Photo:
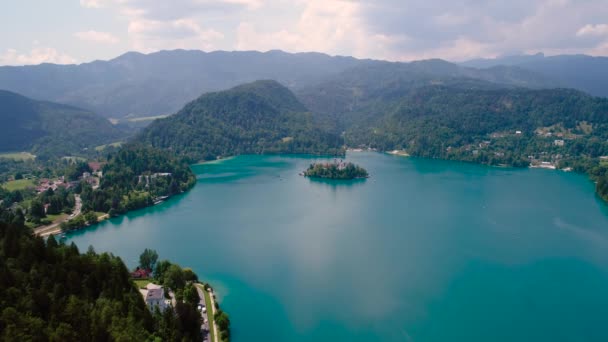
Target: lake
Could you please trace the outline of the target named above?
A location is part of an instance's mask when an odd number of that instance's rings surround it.
[[[408,158],[366,152],[348,154],[347,159],[368,169],[371,179],[352,182],[318,181],[298,176],[315,158],[303,156],[242,156],[220,162],[193,166],[199,181],[193,190],[157,206],[133,212],[67,236],[83,251],[91,244],[98,252],[109,251],[120,256],[132,268],[145,247],[156,249],[161,257],[192,268],[201,278],[215,286],[222,308],[230,314],[234,341],[608,341],[608,207],[595,196],[593,183],[584,175],[547,170],[494,168],[464,163]]]

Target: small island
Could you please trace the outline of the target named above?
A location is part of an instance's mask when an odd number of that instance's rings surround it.
[[[310,165],[308,169],[300,174],[306,177],[342,180],[347,180],[367,178],[369,177],[368,172],[363,168],[352,163],[346,163],[341,160],[339,161],[336,160],[332,163],[314,163]]]

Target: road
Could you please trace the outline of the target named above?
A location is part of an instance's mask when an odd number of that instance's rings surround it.
[[[204,341],[209,341],[210,334],[208,333],[209,329],[209,324],[212,320],[210,315],[213,315],[215,306],[212,294],[210,297],[212,304],[212,308],[207,308],[206,313],[202,314],[203,318],[207,318],[207,323],[201,325],[201,328],[204,332],[203,337],[204,335]],[[201,305],[206,306],[205,299],[205,295],[203,286],[199,284],[195,285],[199,295]],[[218,331],[217,327],[214,322],[213,326],[214,332],[214,337],[215,341],[210,342],[219,342]]]
[[[72,215],[63,220],[54,223],[50,225],[39,227],[34,229],[34,234],[40,236],[45,237],[47,236],[61,233],[61,226],[60,228],[61,223],[68,221],[77,216],[81,214],[82,206],[82,201],[79,195],[75,195],[75,207]]]

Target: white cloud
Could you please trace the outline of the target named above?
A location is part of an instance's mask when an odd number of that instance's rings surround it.
[[[404,34],[391,36],[368,31],[361,18],[362,7],[358,2],[343,0],[311,0],[306,2],[299,17],[293,26],[275,31],[264,31],[257,29],[255,24],[250,22],[242,22],[237,28],[235,45],[237,49],[258,49],[262,50],[279,49],[295,52],[312,51],[320,51],[332,54],[352,55],[359,57],[367,57],[371,56],[379,58],[383,57],[388,58],[393,57],[391,46],[405,42],[410,38]]]
[[[91,30],[87,31],[83,31],[74,33],[74,36],[80,40],[94,42],[108,44],[115,44],[119,42],[119,38],[111,34],[106,32],[102,32]]]
[[[9,48],[4,53],[0,54],[0,65],[27,65],[44,63],[67,64],[71,64],[76,63],[76,60],[70,56],[66,54],[58,52],[55,48],[43,47],[41,48],[34,48],[28,53],[21,53],[14,49]]]
[[[605,0],[530,0],[449,2],[440,0],[171,0],[80,0],[83,7],[102,7],[113,10],[128,22],[128,39],[131,49],[142,51],[177,48],[206,49],[234,49],[259,50],[280,49],[293,52],[316,51],[360,57],[396,60],[408,60],[433,57],[454,60],[478,57],[488,57],[532,51],[542,51],[552,53],[595,53],[606,50],[603,36],[608,35],[608,24],[588,24],[605,21],[608,11]]]
[[[164,21],[140,19],[136,19],[131,21],[128,28],[130,38],[135,49],[146,52],[164,49],[212,49],[215,42],[224,38],[223,33],[210,29],[203,29],[196,21],[189,19],[181,19],[169,21]]]
[[[80,0],[81,7],[82,6],[88,8],[99,8],[103,7],[104,2],[107,2],[103,0]]]
[[[579,29],[576,34],[578,36],[608,36],[608,24],[601,24],[595,25],[587,24]]]

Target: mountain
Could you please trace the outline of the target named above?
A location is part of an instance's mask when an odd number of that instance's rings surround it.
[[[352,66],[366,62],[349,57],[333,57],[318,53],[302,53],[292,54],[279,51],[259,52],[252,51],[234,52],[217,51],[213,52],[175,50],[145,54],[130,52],[109,61],[98,61],[77,65],[62,65],[46,64],[14,67],[10,66],[0,67],[0,87],[32,97],[73,105],[93,111],[105,117],[120,118],[129,115],[140,117],[171,114],[202,93],[227,89],[237,85],[261,79],[274,79],[293,88],[316,81],[328,75],[342,71]]]
[[[0,118],[3,122],[0,126],[0,151],[31,151],[40,156],[63,156],[80,152],[84,149],[114,141],[124,136],[124,133],[115,127],[106,119],[85,110],[70,106],[50,102],[34,100],[8,91],[0,90]]]
[[[541,54],[532,55],[511,56],[494,59],[478,59],[465,62],[460,65],[478,68],[487,68],[499,66],[518,67],[527,71],[531,71],[549,78],[561,86],[580,90],[596,96],[608,97],[608,57],[596,57],[585,55],[567,55],[545,56]]]
[[[275,81],[258,81],[242,85],[225,91],[205,94],[188,104],[176,114],[153,122],[138,135],[135,140],[150,144],[155,147],[169,149],[194,161],[216,159],[217,157],[241,154],[274,153],[298,153],[331,154],[342,153],[341,149],[342,141],[339,136],[326,133],[289,89]]]
[[[31,97],[77,106],[110,118],[159,116],[174,113],[185,104],[205,92],[224,90],[237,85],[262,79],[273,79],[293,90],[304,88],[317,84],[345,72],[364,70],[367,66],[381,68],[390,65],[396,68],[411,69],[431,77],[451,77],[455,74],[494,82],[521,86],[540,87],[553,86],[549,82],[528,71],[517,68],[506,68],[480,71],[439,60],[405,63],[390,63],[382,61],[361,60],[350,57],[330,56],[318,53],[288,53],[280,51],[259,52],[253,51],[228,52],[224,51],[211,52],[175,50],[145,54],[130,52],[109,61],[98,61],[77,65],[60,65],[46,64],[14,67],[10,66],[0,67],[0,89],[6,89]]]
[[[426,60],[408,63],[395,63],[383,62],[354,67],[327,79],[320,83],[299,89],[295,92],[299,99],[318,116],[318,120],[340,132],[348,128],[351,123],[381,112],[386,111],[400,103],[405,96],[416,89],[433,85],[443,85],[466,89],[505,89],[517,87],[540,88],[551,87],[551,82],[544,77],[516,67],[499,67],[483,70],[463,67],[441,60]]]

